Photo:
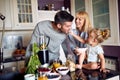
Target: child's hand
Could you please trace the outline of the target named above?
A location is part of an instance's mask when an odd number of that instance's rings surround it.
[[[100,68],[100,71],[104,73],[107,73],[111,71],[104,68]]]

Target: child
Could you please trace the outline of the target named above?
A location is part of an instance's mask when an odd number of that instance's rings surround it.
[[[108,39],[109,35],[110,37],[110,33],[109,29],[105,29],[103,30],[95,28],[94,28],[90,30],[88,34],[88,38],[85,42],[87,43],[87,52],[86,54],[84,50],[84,52],[79,50],[80,49],[75,49],[76,54],[79,55],[79,57],[82,56],[78,54],[82,54],[81,53],[83,54],[81,55],[85,57],[83,58],[87,60],[87,64],[82,64],[83,62],[76,65],[76,68],[80,68],[81,69],[82,67],[86,69],[91,69],[89,70],[94,69],[99,69],[100,67],[100,71],[106,72],[105,67],[105,65],[104,52],[100,44],[101,43],[105,40]],[[83,40],[82,38],[76,35],[71,32],[69,33],[78,40],[80,41]],[[83,59],[82,61],[80,57],[79,59],[79,62],[83,61]]]

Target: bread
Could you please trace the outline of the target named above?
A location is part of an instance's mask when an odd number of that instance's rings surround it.
[[[67,60],[66,62],[66,66],[68,66],[71,72],[74,71],[75,71],[75,63],[73,61]]]

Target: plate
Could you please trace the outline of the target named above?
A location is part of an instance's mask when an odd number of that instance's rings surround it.
[[[85,53],[87,50],[87,48],[80,48],[78,49],[80,53]]]
[[[49,80],[60,80],[61,76],[60,74],[56,73],[50,73],[47,75],[48,79]]]
[[[50,65],[47,63],[44,64],[39,67],[43,67],[46,68]]]

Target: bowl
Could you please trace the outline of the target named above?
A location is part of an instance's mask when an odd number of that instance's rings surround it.
[[[35,80],[35,74],[27,74],[24,76],[24,80]]]
[[[46,68],[50,65],[47,63],[44,64],[39,67],[43,67]]]
[[[62,67],[59,67],[55,70],[62,75],[66,75],[69,71],[69,68],[65,66],[60,66]]]
[[[61,77],[59,73],[51,73],[47,74],[47,76],[48,80],[60,80]]]
[[[51,69],[49,68],[43,67],[39,67],[37,71],[38,71],[38,73],[42,72],[41,73],[49,74],[51,71]]]
[[[78,49],[80,53],[85,53],[87,50],[87,48],[80,48]]]

